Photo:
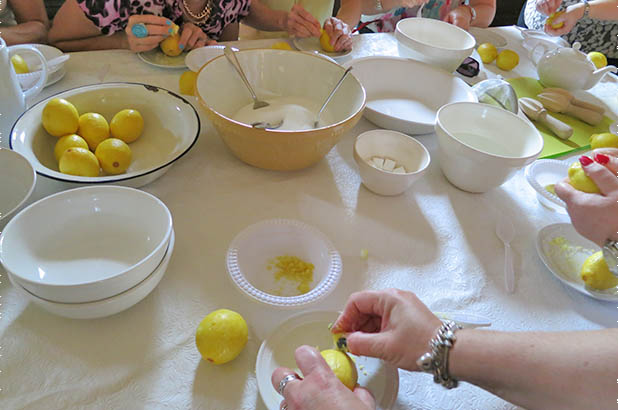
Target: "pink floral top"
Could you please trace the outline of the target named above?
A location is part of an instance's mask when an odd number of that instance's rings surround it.
[[[128,19],[132,15],[148,14],[166,17],[181,26],[183,22],[183,15],[180,0],[77,0],[78,4],[84,13],[101,31],[105,35],[110,35],[125,29],[128,23]],[[211,39],[219,40],[225,26],[239,21],[249,14],[250,0],[210,0],[212,5],[212,12],[210,17],[199,26]]]

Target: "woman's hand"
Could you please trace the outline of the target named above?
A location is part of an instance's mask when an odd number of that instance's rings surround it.
[[[553,13],[555,13],[558,8],[562,2],[562,0],[536,0],[536,11],[547,16]]]
[[[544,27],[544,31],[548,34],[554,36],[560,36],[569,33],[573,28],[578,21],[583,15],[583,7],[577,7],[577,8],[569,6],[564,13],[555,16],[551,24],[546,23]],[[560,25],[561,22],[564,25],[559,28],[553,28]]]
[[[349,27],[346,23],[336,17],[332,17],[325,21],[324,29],[330,38],[330,42],[333,47],[335,51],[339,52],[345,50],[350,50],[352,47],[352,42],[351,33]]]
[[[319,37],[321,33],[321,28],[320,24],[315,17],[314,17],[300,5],[295,4],[287,15],[287,20],[286,24],[288,33],[293,36],[298,37]]]
[[[472,20],[472,12],[469,6],[460,6],[455,9],[449,12],[444,20],[447,22],[461,28],[465,30],[469,30]]]
[[[368,390],[358,386],[352,392],[339,381],[317,350],[308,346],[302,346],[295,350],[295,358],[298,366],[304,377],[288,382],[283,389],[283,400],[280,407],[289,410],[321,410],[325,409],[334,410],[375,410],[376,406],[374,398]],[[278,391],[280,381],[286,376],[295,374],[292,370],[285,368],[278,368],[273,373],[271,379],[274,388]]]
[[[179,42],[179,48],[184,51],[185,51],[210,45],[218,44],[215,40],[210,39],[207,34],[203,32],[203,30],[197,26],[191,23],[186,23],[182,25],[181,30]]]
[[[162,41],[172,33],[172,27],[173,23],[168,19],[163,17],[151,15],[132,15],[129,18],[125,31],[129,49],[135,52],[139,52],[148,51],[158,46],[161,41]],[[145,37],[136,37],[132,30],[135,24],[143,24],[146,28],[148,35]]]
[[[590,194],[579,191],[572,187],[566,180],[555,185],[555,193],[566,203],[568,212],[574,228],[582,235],[602,247],[608,238],[618,240],[618,180],[616,176],[618,172],[618,149],[596,149],[594,153],[594,162],[590,157],[584,156],[580,157],[580,162],[584,171],[599,187],[601,194]]]
[[[348,349],[353,354],[380,358],[400,368],[412,371],[417,370],[416,360],[429,350],[428,343],[435,335],[442,323],[413,293],[394,289],[378,291],[363,291],[351,295],[342,313],[332,327],[332,333],[348,333],[347,340]]]

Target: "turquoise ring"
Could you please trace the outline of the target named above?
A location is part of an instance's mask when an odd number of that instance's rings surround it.
[[[148,36],[148,31],[146,27],[143,23],[139,23],[132,26],[131,31],[134,36],[138,38],[144,38]]]

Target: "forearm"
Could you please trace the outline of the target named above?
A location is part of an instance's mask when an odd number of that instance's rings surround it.
[[[77,39],[61,40],[63,39],[54,40],[50,37],[50,43],[64,51],[86,51],[112,49],[128,49],[129,47],[125,32],[118,32],[110,36],[106,36],[102,35]]]
[[[457,333],[457,340],[449,356],[449,373],[456,379],[469,382],[487,390],[511,402],[529,409],[561,409],[614,408],[618,390],[616,382],[618,378],[618,329],[585,332],[529,333],[494,332],[464,329]]]
[[[253,0],[251,3],[250,14],[242,21],[253,28],[265,31],[287,31],[287,17],[288,13],[284,11],[270,9],[270,8],[257,0]]]
[[[618,0],[595,0],[589,2],[590,8],[589,17],[599,20],[618,20]],[[575,12],[578,18],[579,19],[583,17],[585,7],[583,3],[578,3],[567,7],[567,11],[571,12]]]
[[[48,30],[46,25],[42,22],[38,21],[30,21],[18,25],[5,27],[0,27],[0,35],[5,41],[9,45],[29,43],[46,43]]]
[[[362,0],[341,0],[341,5],[338,12],[336,17],[344,22],[352,29],[357,26],[360,20],[361,14],[361,7]]]

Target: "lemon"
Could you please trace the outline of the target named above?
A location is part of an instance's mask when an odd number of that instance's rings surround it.
[[[331,45],[330,40],[331,40],[329,35],[328,34],[325,30],[321,29],[321,34],[319,39],[322,49],[327,52],[335,52],[335,48]]]
[[[91,112],[83,114],[79,117],[79,128],[77,133],[87,142],[90,149],[94,151],[101,142],[109,137],[110,131],[109,126],[105,118],[101,114]]]
[[[553,24],[553,22],[556,17],[565,13],[565,11],[558,11],[553,13],[547,18],[546,23],[546,24],[550,25],[551,28],[556,29],[562,28],[564,26],[564,22],[560,22],[557,24]]]
[[[248,338],[248,327],[243,317],[239,314],[233,311],[225,309],[220,309],[212,312],[205,317],[198,326],[196,333],[196,345],[203,359],[215,364],[221,364],[229,362],[238,356],[246,345]]]
[[[283,41],[275,43],[271,47],[272,49],[285,50],[293,50],[293,49],[287,42]]]
[[[30,71],[28,66],[26,62],[20,55],[16,54],[11,57],[11,62],[16,73],[17,74],[29,73]]]
[[[486,64],[490,63],[495,60],[498,55],[497,47],[491,43],[483,43],[476,49],[481,58],[482,62]]]
[[[583,192],[590,193],[600,193],[599,189],[592,179],[589,178],[585,173],[582,167],[580,162],[576,161],[569,167],[568,172],[569,183],[576,189]]]
[[[106,174],[115,175],[125,172],[131,163],[132,155],[131,149],[129,147],[124,141],[114,138],[108,138],[100,143],[96,148],[95,155],[99,161],[101,167]]]
[[[594,64],[597,69],[603,68],[603,67],[607,66],[608,62],[606,57],[603,53],[599,52],[591,52],[587,55],[589,59],[593,64]]]
[[[70,148],[77,147],[87,149],[89,148],[87,142],[83,138],[76,134],[70,134],[60,138],[56,143],[54,150],[54,155],[57,161],[59,161],[62,155],[66,150]]]
[[[59,166],[60,172],[72,175],[90,177],[95,177],[99,175],[99,168],[100,170],[99,162],[95,155],[87,149],[78,147],[67,148],[59,159]]]
[[[64,99],[58,98],[54,98],[45,105],[42,114],[42,124],[45,130],[52,136],[61,137],[65,135],[76,133],[79,126],[79,115],[77,109],[71,103]]]
[[[506,49],[499,53],[496,59],[496,65],[501,69],[505,71],[509,71],[516,67],[519,62],[519,55],[514,51]]]
[[[555,188],[555,184],[549,184],[545,186],[545,189],[549,192],[555,195],[556,195]]]
[[[165,39],[160,43],[160,47],[164,54],[174,57],[179,55],[183,52],[179,47],[180,34],[178,34],[179,26],[173,23],[173,31],[171,35]]]
[[[352,360],[347,354],[337,350],[332,349],[322,350],[321,354],[333,372],[342,383],[351,390],[353,390],[357,383],[358,379],[358,375],[355,363]]]
[[[618,286],[618,277],[614,276],[609,270],[606,262],[601,251],[600,251],[593,254],[587,258],[582,266],[580,274],[581,278],[586,284],[588,287],[599,290],[603,290]]]
[[[618,148],[618,135],[610,133],[600,133],[598,134],[592,134],[590,138],[590,144],[592,149],[603,148]]]
[[[179,83],[179,89],[181,94],[190,95],[195,95],[197,75],[198,74],[192,71],[187,71],[180,76]]]
[[[126,143],[131,143],[138,139],[142,134],[144,126],[144,121],[139,111],[132,109],[126,109],[119,112],[115,115],[110,123],[111,135],[115,138],[121,139]]]

